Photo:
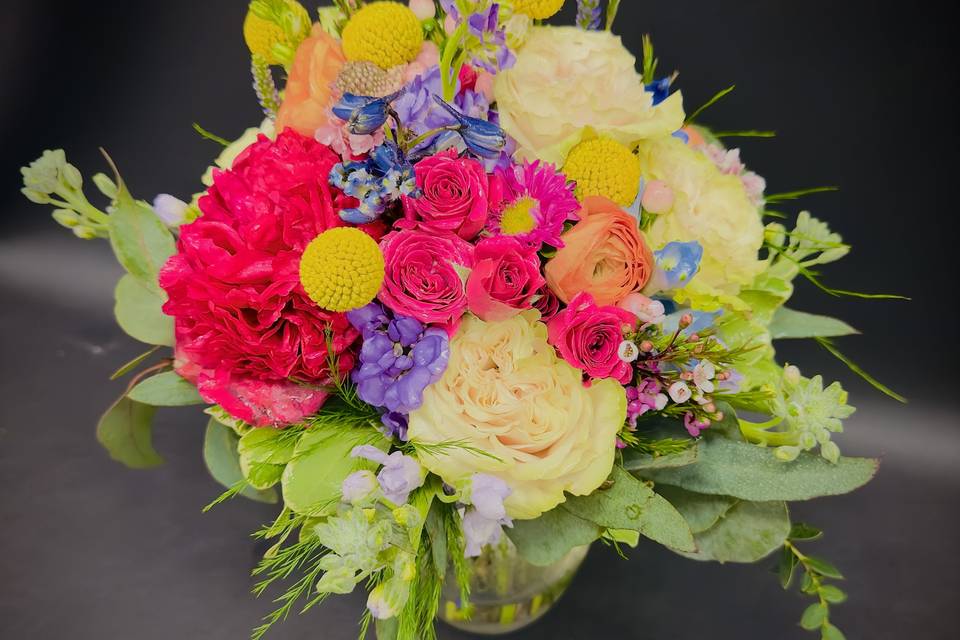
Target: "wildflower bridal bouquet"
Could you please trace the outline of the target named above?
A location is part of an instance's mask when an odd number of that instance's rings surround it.
[[[698,123],[703,108],[687,113],[673,75],[661,75],[648,37],[639,63],[610,30],[619,2],[579,1],[575,26],[546,26],[563,0],[339,1],[312,14],[294,0],[253,0],[243,25],[256,91],[266,119],[231,143],[196,126],[198,133],[224,146],[192,198],[160,194],[150,203],[134,198],[116,171],[91,179],[109,204],[98,208],[86,198],[80,173],[57,149],[22,170],[28,199],[55,207],[53,218],[83,239],[106,238],[126,273],[116,285],[116,318],[123,331],[152,348],[117,371],[114,378],[132,374],[125,391],[98,423],[97,437],[114,459],[137,469],[162,463],[151,443],[151,421],[157,407],[203,404],[209,418],[202,457],[225,491],[212,505],[236,496],[280,504],[277,518],[255,534],[270,544],[254,574],[256,595],[270,591],[278,606],[252,634],[259,639],[277,620],[359,587],[369,590],[359,636],[406,640],[436,638],[435,619],[486,633],[514,629],[537,618],[560,596],[593,541],[621,550],[647,538],[695,561],[756,562],[777,554],[780,582],[813,597],[800,622],[826,640],[843,638],[829,614],[845,597],[837,568],[805,550],[819,530],[790,520],[787,503],[852,491],[872,479],[877,460],[842,456],[833,438],[853,410],[842,387],[775,361],[774,340],[811,338],[842,359],[831,339],[855,332],[845,322],[785,307],[800,276],[832,295],[862,295],[832,289],[819,280],[819,269],[849,252],[839,236],[805,210],[790,221],[778,205],[812,190],[771,195],[726,140],[765,132],[716,132]]]

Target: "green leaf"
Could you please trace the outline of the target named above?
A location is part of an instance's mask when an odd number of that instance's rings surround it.
[[[152,423],[155,407],[139,403],[125,396],[115,402],[99,420],[96,430],[97,439],[113,459],[131,468],[150,468],[162,464],[163,460],[153,447],[151,439]]]
[[[822,530],[802,522],[797,522],[792,525],[791,530],[789,535],[789,539],[794,540],[814,540],[822,537]]]
[[[358,470],[375,470],[378,465],[362,458],[352,458],[350,454],[354,447],[365,444],[372,444],[386,450],[390,444],[380,433],[371,428],[345,428],[328,425],[316,425],[306,432],[296,444],[292,458],[283,471],[281,479],[282,491],[285,504],[296,513],[309,516],[317,516],[327,514],[340,501],[342,481],[351,473]]]
[[[609,488],[596,490],[590,496],[572,496],[560,507],[575,515],[605,528],[637,530],[645,536],[675,550],[691,551],[695,549],[690,527],[679,512],[664,498],[622,468],[615,466],[611,475],[612,484]]]
[[[713,527],[694,536],[697,549],[695,553],[683,553],[688,557],[700,560],[712,560],[720,562],[733,562],[752,563],[760,560],[782,546],[789,532],[790,524],[785,502],[756,502],[740,501],[728,510],[724,515]]]
[[[735,85],[731,85],[731,86],[718,92],[705,103],[697,109],[689,116],[685,119],[685,124],[693,123],[698,116],[708,108],[731,92],[735,89]]]
[[[239,440],[234,432],[211,417],[206,428],[203,449],[203,456],[208,470],[213,478],[227,489],[231,488],[244,479],[240,466],[237,446]],[[275,490],[261,491],[249,486],[241,490],[241,495],[256,501],[268,503],[275,503],[279,500]]]
[[[170,231],[146,203],[135,201],[117,176],[118,192],[109,220],[110,243],[119,262],[128,272],[146,286],[155,291],[160,290],[156,279],[160,269],[169,257],[175,253],[175,241]]]
[[[115,371],[109,378],[112,381],[117,379],[129,373],[145,361],[159,349],[159,345],[154,347],[130,360]]]
[[[818,193],[839,191],[839,187],[835,186],[822,186],[818,187],[809,188],[769,195],[765,196],[765,203],[771,203],[782,202],[788,200],[793,200],[808,195]]]
[[[525,560],[537,566],[547,566],[557,561],[573,548],[592,543],[600,534],[600,527],[593,523],[573,515],[561,507],[557,507],[532,520],[515,520],[512,528],[506,528],[505,532]]]
[[[243,477],[249,485],[259,490],[266,490],[271,488],[280,481],[284,470],[284,465],[259,462],[254,461],[247,457],[241,455],[239,459],[240,466]]]
[[[399,622],[396,616],[385,620],[375,619],[374,623],[376,636],[376,640],[397,640],[399,627]]]
[[[793,550],[788,547],[784,546],[781,553],[780,561],[778,565],[778,574],[781,586],[784,590],[788,589],[792,581],[794,571],[799,561]]]
[[[844,591],[834,585],[823,585],[820,590],[820,594],[823,599],[834,604],[838,604],[846,601],[847,595]]]
[[[174,325],[173,318],[164,314],[161,308],[166,299],[166,294],[156,288],[147,287],[131,274],[125,274],[119,281],[115,289],[115,303],[114,312],[119,326],[130,336],[144,343],[155,345],[174,346]]]
[[[656,456],[642,453],[633,449],[624,449],[622,465],[625,470],[632,471],[651,469],[674,468],[693,464],[697,461],[698,455],[697,444],[677,453]]]
[[[821,640],[846,640],[844,634],[836,627],[828,622],[821,628]]]
[[[908,402],[905,397],[891,389],[869,374],[837,349],[827,338],[816,338],[817,342],[835,357],[843,363],[852,371],[876,389],[897,401],[903,403]]]
[[[844,577],[837,568],[831,563],[825,559],[814,556],[807,556],[806,561],[807,565],[818,574],[831,578],[837,579],[841,579]]]
[[[783,339],[845,336],[860,333],[858,331],[843,321],[826,316],[813,314],[797,311],[784,307],[779,307],[776,311],[770,324],[769,329],[772,339]]]
[[[128,393],[128,397],[135,401],[154,406],[186,406],[204,403],[194,385],[173,371],[166,371],[148,378],[140,382]]]
[[[738,500],[731,497],[700,494],[690,492],[680,488],[667,485],[657,485],[655,488],[657,492],[669,501],[681,514],[689,525],[692,533],[700,533],[714,526]]]
[[[814,603],[807,607],[802,615],[800,623],[801,627],[807,630],[814,630],[820,627],[827,618],[828,610],[826,606],[820,603]]]
[[[250,430],[239,439],[238,450],[240,456],[249,458],[253,462],[281,465],[289,462],[294,454],[295,446],[298,440],[285,430],[272,428],[256,428]]]
[[[443,516],[440,510],[444,509],[453,508],[438,502],[434,502],[428,514],[425,524],[426,533],[429,537],[435,571],[438,576],[446,576],[448,560],[447,553],[447,538],[445,529]]]
[[[841,457],[835,465],[810,452],[802,452],[796,460],[787,463],[777,460],[770,450],[746,443],[709,435],[700,440],[698,464],[678,468],[643,471],[639,474],[652,479],[657,483],[673,485],[698,493],[731,496],[752,501],[794,501],[847,493],[867,483],[876,472],[879,464],[876,459]]]

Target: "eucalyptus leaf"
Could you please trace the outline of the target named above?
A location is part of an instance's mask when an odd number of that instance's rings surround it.
[[[504,529],[507,535],[517,548],[520,555],[527,561],[536,566],[547,566],[557,561],[573,548],[591,543],[599,537],[601,529],[598,525],[578,517],[561,507],[557,507],[532,520],[515,520],[512,528]]]
[[[733,562],[752,563],[760,560],[781,547],[786,539],[790,528],[789,516],[784,502],[757,502],[739,501],[728,510],[713,527],[695,535],[697,552],[682,554],[688,557],[699,560],[709,560],[721,562]]]
[[[174,345],[174,323],[173,318],[164,314],[161,308],[166,299],[165,294],[142,284],[140,280],[129,274],[125,274],[119,281],[115,289],[115,302],[114,311],[118,325],[130,336],[146,344],[170,346]]]
[[[782,462],[776,459],[770,450],[746,443],[709,435],[700,441],[697,464],[671,469],[647,470],[638,473],[657,482],[680,487],[696,493],[731,496],[752,501],[791,501],[806,500],[822,496],[845,494],[866,484],[875,475],[879,463],[876,459],[843,457],[833,464],[812,453],[802,452],[793,462]]]
[[[856,329],[841,320],[826,316],[797,311],[784,307],[776,309],[769,327],[770,334],[773,339],[784,339],[845,336],[860,333]]]
[[[109,219],[110,243],[118,260],[128,273],[152,290],[159,291],[157,277],[160,269],[169,257],[175,253],[175,242],[172,234],[149,206],[145,203],[134,200],[122,182],[118,178],[118,192]]]
[[[839,570],[830,562],[822,558],[815,556],[807,556],[806,561],[808,566],[817,573],[826,577],[837,579],[843,579],[843,576]]]
[[[801,627],[807,630],[813,630],[818,628],[823,624],[827,617],[828,611],[827,607],[820,602],[809,605],[802,615],[800,623]]]
[[[636,530],[645,536],[673,549],[684,551],[693,551],[695,547],[689,526],[680,513],[665,499],[644,483],[616,465],[611,475],[612,484],[607,488],[598,489],[588,496],[572,496],[560,507],[575,515],[605,528]]]
[[[293,457],[283,470],[281,484],[285,504],[296,513],[309,516],[317,516],[330,513],[340,499],[342,482],[351,473],[358,470],[376,470],[377,464],[361,458],[352,458],[350,454],[354,447],[365,444],[372,444],[386,450],[390,443],[378,432],[371,428],[344,428],[316,424],[299,439],[294,449]]]
[[[845,640],[844,634],[835,626],[828,622],[822,627],[821,634],[821,640]]]
[[[231,488],[244,479],[240,466],[238,451],[238,436],[228,427],[211,418],[208,422],[206,429],[203,448],[203,456],[208,470],[213,478],[226,488]],[[256,501],[268,503],[275,503],[279,500],[275,490],[262,491],[249,486],[241,490],[241,495]]]
[[[681,514],[689,525],[692,533],[700,533],[714,526],[738,500],[732,497],[701,494],[690,492],[680,488],[667,485],[657,485],[655,488],[658,493],[668,500]]]
[[[155,413],[155,407],[140,403],[125,396],[115,402],[104,414],[99,421],[96,430],[97,439],[113,459],[131,468],[150,468],[162,464],[163,460],[155,450],[151,438],[153,417]]]
[[[135,401],[154,406],[187,406],[205,403],[194,385],[173,371],[166,371],[150,377],[140,382],[128,393],[128,397]]]

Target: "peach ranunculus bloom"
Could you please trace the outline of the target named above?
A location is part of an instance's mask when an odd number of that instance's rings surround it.
[[[284,98],[278,112],[276,127],[277,132],[289,127],[304,135],[313,137],[316,130],[328,124],[331,116],[331,108],[336,98],[333,85],[346,60],[338,40],[326,33],[319,25],[315,25],[309,37],[302,42],[298,49],[288,77]]]
[[[568,304],[579,292],[589,292],[599,306],[616,304],[630,293],[641,289],[651,277],[654,269],[654,257],[638,227],[636,220],[610,199],[597,196],[584,198],[579,222],[561,236],[564,245],[545,266],[545,275],[549,288],[563,301]]]

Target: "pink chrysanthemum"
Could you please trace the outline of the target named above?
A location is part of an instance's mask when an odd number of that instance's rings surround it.
[[[496,172],[503,185],[503,204],[490,218],[488,229],[492,234],[511,236],[538,249],[543,243],[558,248],[565,246],[560,238],[566,221],[577,221],[579,204],[574,195],[572,183],[551,164],[541,164],[537,161],[507,167]]]

